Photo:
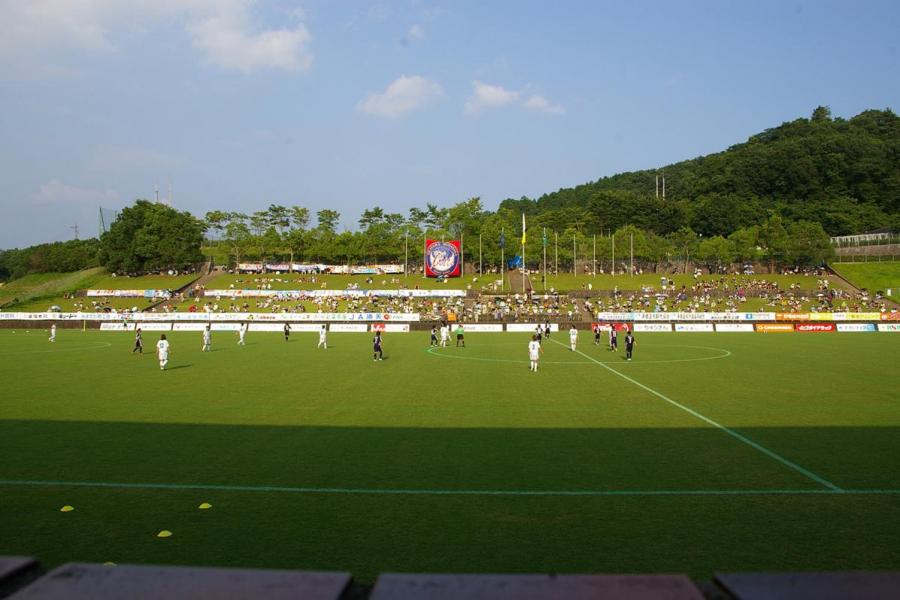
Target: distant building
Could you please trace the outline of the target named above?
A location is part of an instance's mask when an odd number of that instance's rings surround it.
[[[865,232],[860,234],[831,237],[830,239],[832,244],[840,246],[850,246],[862,243],[881,241],[888,242],[893,238],[897,237],[897,232],[889,227],[885,227]]]

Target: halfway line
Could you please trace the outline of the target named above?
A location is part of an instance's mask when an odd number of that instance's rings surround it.
[[[840,487],[797,464],[741,434],[688,407],[673,400],[661,393],[610,367],[577,349],[577,353],[622,378],[652,394],[674,406],[715,427],[772,458],[835,492],[843,491]],[[568,346],[552,338],[554,343],[567,348]]]

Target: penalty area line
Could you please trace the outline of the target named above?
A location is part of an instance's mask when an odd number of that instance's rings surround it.
[[[833,483],[756,442],[755,441],[680,403],[599,361],[579,350],[575,350],[580,354],[591,361],[668,403],[713,426],[775,460],[834,492],[840,492],[845,491]],[[568,349],[569,347],[553,338],[553,342]]]
[[[368,488],[304,487],[261,485],[234,485],[112,482],[19,480],[0,480],[0,486],[39,487],[66,487],[188,491],[251,492],[338,495],[399,495],[434,496],[583,497],[674,496],[779,496],[800,495],[823,496],[873,495],[900,495],[900,489],[728,489],[602,490],[524,490]]]

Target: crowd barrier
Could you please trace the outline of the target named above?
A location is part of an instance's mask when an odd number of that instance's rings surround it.
[[[334,332],[364,332],[369,331],[402,332],[427,330],[438,323],[417,313],[61,313],[34,313],[0,312],[0,327],[47,328],[54,322],[64,327],[98,328],[103,331],[132,331],[138,327],[146,331],[200,331],[208,324],[213,331],[236,331],[244,322],[254,332],[282,332],[286,322],[294,332],[318,331],[323,324]],[[614,326],[621,331],[628,329],[641,333],[683,332],[688,333],[752,333],[829,333],[900,332],[900,314],[896,313],[599,313],[597,321],[576,323],[575,327],[582,330],[598,327],[605,332]],[[464,323],[467,333],[534,332],[538,325],[537,321],[508,323]],[[551,332],[566,330],[571,326],[565,323],[550,323]],[[456,323],[450,323],[451,329],[456,329]]]

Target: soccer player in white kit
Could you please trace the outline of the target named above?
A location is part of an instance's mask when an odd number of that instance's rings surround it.
[[[541,344],[537,340],[537,336],[534,335],[528,345],[530,364],[530,371],[537,372],[538,368],[538,363],[542,350]]]
[[[440,329],[441,340],[440,345],[441,347],[445,347],[448,345],[449,335],[449,326],[443,324]]]
[[[56,337],[57,327],[55,323],[51,325],[50,332],[49,342],[54,342],[56,341]]]
[[[239,339],[238,345],[245,345],[245,337],[248,327],[247,323],[242,323],[238,331]]]
[[[157,354],[161,370],[164,370],[168,362],[169,348],[169,343],[166,338],[166,334],[162,334],[160,340],[158,341],[156,346],[157,350]]]
[[[323,324],[319,331],[319,340],[317,348],[324,347],[324,349],[327,349],[327,330],[326,325]]]
[[[211,326],[207,324],[203,331],[203,342],[202,351],[206,352],[210,351],[211,345]]]
[[[577,339],[578,335],[578,331],[573,324],[569,331],[570,347],[573,352],[576,350]]]

